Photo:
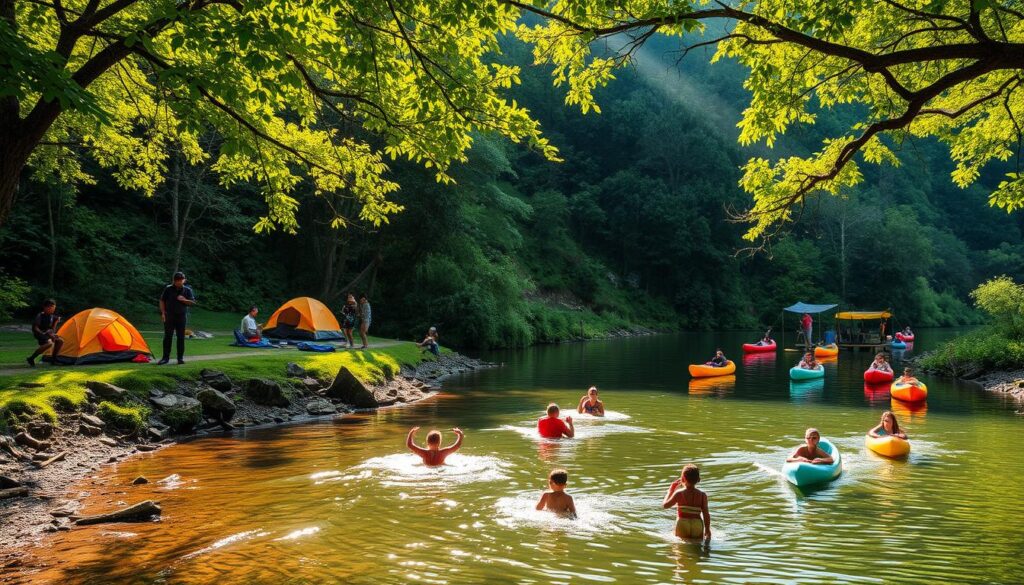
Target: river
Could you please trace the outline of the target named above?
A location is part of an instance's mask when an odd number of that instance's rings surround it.
[[[104,469],[74,488],[90,513],[149,498],[159,500],[165,512],[160,522],[86,527],[48,537],[31,555],[17,580],[35,583],[465,583],[988,582],[1019,583],[1024,577],[1024,454],[1015,444],[1024,422],[1005,399],[952,380],[923,377],[930,389],[926,406],[912,410],[863,385],[861,375],[871,356],[844,352],[827,366],[824,382],[791,386],[786,371],[799,357],[792,352],[743,357],[737,350],[753,333],[683,333],[496,352],[481,356],[505,365],[448,380],[441,395],[413,406],[187,442]],[[713,537],[708,544],[680,542],[672,534],[675,513],[659,506],[665,491],[685,463],[698,463],[710,504]],[[816,426],[843,451],[844,474],[824,488],[801,492],[780,478],[781,463],[809,426]],[[610,415],[604,420],[578,419],[575,440],[543,441],[534,437],[534,422],[551,400],[572,408],[590,384],[597,384]],[[404,450],[405,433],[412,425],[445,430],[458,425],[467,433],[464,447],[443,470],[426,469]],[[912,453],[907,460],[887,460],[864,449],[863,434],[891,407],[912,439]],[[580,516],[574,521],[532,510],[553,467],[565,467]],[[690,382],[685,364],[707,359],[718,345],[738,362],[736,376],[720,382]],[[911,354],[952,335],[951,330],[921,330]],[[132,488],[131,480],[142,474],[154,482]]]

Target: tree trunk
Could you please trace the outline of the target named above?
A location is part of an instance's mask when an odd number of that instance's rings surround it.
[[[49,233],[50,255],[50,261],[48,277],[48,289],[53,292],[54,286],[56,260],[57,254],[57,246],[56,231],[52,201],[52,189],[47,189],[47,209]]]

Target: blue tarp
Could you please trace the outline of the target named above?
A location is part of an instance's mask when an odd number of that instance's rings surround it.
[[[830,310],[838,306],[837,304],[809,304],[801,302],[798,302],[793,305],[783,309],[786,311],[796,313],[804,313],[815,314]]]
[[[296,344],[297,348],[301,351],[324,352],[332,352],[336,351],[335,346],[328,344],[318,344],[306,342],[300,342]]]

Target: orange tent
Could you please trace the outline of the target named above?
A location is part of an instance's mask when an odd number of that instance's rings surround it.
[[[130,361],[140,354],[151,356],[151,352],[145,340],[135,327],[126,319],[115,311],[102,308],[94,308],[79,312],[61,326],[56,334],[64,339],[64,343],[56,359],[59,363],[70,364],[82,364]]]
[[[345,339],[339,323],[328,307],[319,301],[309,297],[299,297],[288,301],[275,311],[268,320],[263,330],[263,335],[270,338],[287,339],[320,340]]]

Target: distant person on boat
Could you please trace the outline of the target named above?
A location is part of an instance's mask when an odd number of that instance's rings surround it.
[[[903,337],[913,337],[914,335],[910,327],[906,326],[902,332]]]
[[[797,448],[786,460],[788,462],[805,462],[813,464],[822,464],[827,465],[833,463],[833,458],[818,446],[820,441],[820,434],[818,430],[814,428],[808,428],[805,433],[805,444]]]
[[[262,326],[256,322],[256,317],[258,313],[258,306],[252,305],[246,315],[242,318],[240,330],[243,336],[247,341],[255,343],[260,341],[262,336]]]
[[[907,435],[901,431],[897,420],[894,414],[890,411],[885,411],[882,415],[879,424],[867,433],[872,437],[878,438],[888,436],[893,436],[902,439],[907,439]]]
[[[688,463],[683,469],[680,478],[674,481],[670,486],[663,501],[663,508],[677,507],[677,519],[675,527],[675,535],[680,538],[687,539],[711,539],[710,518],[708,507],[708,499],[706,493],[696,488],[696,484],[700,481],[699,467]]]
[[[919,380],[912,374],[912,370],[909,366],[904,369],[903,375],[896,379],[895,382],[897,384],[920,386],[921,384]]]
[[[422,341],[416,345],[424,350],[422,351],[429,351],[436,356],[440,356],[437,327],[430,327],[426,336]]]
[[[762,339],[755,345],[763,346],[772,345],[775,343],[771,336],[771,327],[769,327],[764,334]]]
[[[803,331],[805,338],[805,344],[809,346],[813,345],[813,338],[812,334],[813,324],[813,320],[809,313],[805,313],[801,320],[802,331]]]
[[[875,370],[888,373],[893,373],[892,368],[888,362],[884,353],[877,353],[874,360],[869,367],[869,370]]]
[[[455,442],[447,447],[441,449],[442,433],[435,429],[430,431],[426,437],[426,448],[415,445],[414,439],[416,433],[421,427],[412,427],[407,436],[406,446],[423,460],[424,464],[428,466],[439,466],[444,464],[447,457],[460,449],[464,439],[464,433],[458,428],[452,429],[456,436]]]
[[[553,512],[561,516],[572,518],[576,518],[576,511],[572,497],[564,491],[568,480],[568,475],[566,470],[562,469],[553,469],[548,476],[548,483],[549,489],[544,492],[536,505],[536,511],[545,510]]]
[[[819,366],[818,362],[817,362],[813,352],[809,351],[804,354],[804,355],[801,361],[799,362],[798,367],[802,369],[813,370],[817,370]]]
[[[724,367],[728,365],[728,360],[721,349],[716,349],[716,353],[714,357],[709,361],[704,364],[715,367]]]
[[[57,363],[56,359],[63,345],[64,341],[56,332],[61,318],[55,314],[56,308],[56,301],[47,298],[43,303],[40,311],[32,321],[32,333],[37,342],[38,347],[26,360],[30,367],[35,367],[35,359],[52,348],[53,363]]]
[[[577,410],[578,413],[585,413],[594,416],[604,416],[605,412],[604,406],[602,401],[598,399],[598,392],[596,386],[592,386],[584,396],[580,399]]]
[[[572,417],[568,416],[563,420],[559,418],[560,409],[556,403],[550,403],[547,408],[547,416],[543,417],[538,420],[537,427],[540,437],[556,439],[564,437],[569,438],[573,438],[575,433]]]

